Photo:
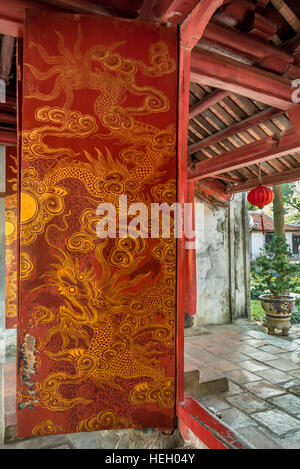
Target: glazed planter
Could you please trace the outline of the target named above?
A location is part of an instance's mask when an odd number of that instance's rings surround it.
[[[275,330],[281,331],[284,336],[288,336],[289,331],[291,327],[290,319],[295,305],[296,298],[288,295],[284,296],[276,297],[271,294],[266,294],[259,297],[261,304],[263,308],[266,313],[266,325],[269,334],[273,335],[275,332]]]

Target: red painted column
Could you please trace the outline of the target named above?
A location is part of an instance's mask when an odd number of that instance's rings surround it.
[[[188,212],[189,216],[188,225],[191,232],[192,237],[186,235],[185,255],[186,263],[185,290],[185,314],[195,315],[196,313],[197,290],[196,279],[196,262],[195,229],[194,193],[195,187],[195,181],[188,181],[187,188],[187,201],[190,205],[191,210]]]

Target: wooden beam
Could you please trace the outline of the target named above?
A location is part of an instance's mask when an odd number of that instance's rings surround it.
[[[214,177],[220,174],[242,168],[265,161],[271,160],[291,153],[295,153],[300,151],[300,138],[292,129],[283,135],[278,142],[271,137],[253,143],[232,151],[228,152],[200,162],[196,164],[195,168],[190,168],[188,174],[188,180],[194,180],[203,179],[209,177]]]
[[[290,170],[281,172],[277,174],[266,176],[261,178],[261,183],[267,186],[281,185],[282,184],[296,181],[300,179],[300,168],[296,169],[295,168]],[[232,186],[231,193],[247,192],[254,188],[260,183],[259,179],[252,179],[243,183]]]
[[[6,145],[4,146],[12,145],[14,145],[13,146],[17,144],[17,132],[13,130],[11,131],[8,130],[4,128],[0,128],[0,145]]]
[[[214,90],[213,92],[203,98],[203,100],[196,104],[190,109],[189,114],[189,119],[191,119],[208,109],[212,106],[218,103],[230,95],[230,93],[226,91],[222,90]]]
[[[0,109],[0,125],[4,124],[15,125],[16,125],[16,113],[17,112],[13,113],[2,111]]]
[[[220,45],[223,47],[227,47],[260,61],[268,57],[276,57],[286,63],[293,63],[294,59],[292,55],[284,50],[277,48],[269,43],[268,42],[264,42],[252,36],[222,25],[214,23],[210,23],[204,31],[203,38]]]
[[[190,50],[192,50],[202,36],[205,30],[208,25],[211,18],[218,8],[222,5],[224,0],[199,0],[188,16],[184,21],[181,26],[181,41],[182,45]]]
[[[198,50],[192,52],[191,63],[191,81],[200,84],[205,84],[217,88],[224,89],[230,92],[242,95],[280,109],[287,110],[293,105],[292,100],[292,94],[294,90],[291,85],[291,81],[280,77],[272,73],[264,71],[252,66],[249,66],[222,56],[197,49]]]
[[[156,0],[153,9],[154,14],[156,18],[160,23],[164,24],[168,22],[175,22],[181,24],[186,16],[190,12],[197,2],[197,0]]]
[[[130,8],[130,0],[126,4],[123,2],[115,2],[115,4],[111,6],[105,5],[99,5],[96,1],[82,0],[43,0],[37,4],[36,0],[1,0],[0,5],[0,33],[3,34],[15,37],[22,37],[24,32],[24,15],[25,9],[34,8],[39,8],[44,10],[79,13],[85,13],[106,16],[137,17],[138,13],[134,8]]]
[[[192,154],[204,148],[206,148],[234,135],[241,132],[246,130],[253,126],[264,122],[268,120],[282,115],[282,111],[272,108],[268,108],[248,118],[230,126],[227,128],[220,131],[189,146],[188,151],[189,154]]]

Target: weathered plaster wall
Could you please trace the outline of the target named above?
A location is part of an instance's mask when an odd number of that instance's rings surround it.
[[[261,253],[261,249],[263,249],[265,244],[265,237],[262,232],[258,232],[254,231],[252,232],[251,233],[251,259],[256,259]],[[292,252],[293,250],[293,245],[292,232],[286,232],[286,241],[289,245]]]
[[[196,252],[197,278],[197,325],[225,323],[230,321],[229,289],[228,286],[229,261],[228,254],[228,222],[227,209],[202,203],[197,197],[195,203]]]
[[[246,218],[246,205],[243,195],[237,194],[230,203],[230,208],[226,208],[201,202],[197,197],[195,201],[196,258],[197,268],[197,316],[194,325],[203,325],[227,323],[238,317],[248,317],[248,304],[249,274],[248,255],[249,243],[247,229],[244,222]]]

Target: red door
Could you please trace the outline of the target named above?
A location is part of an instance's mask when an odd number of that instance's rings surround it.
[[[122,19],[29,11],[26,17],[23,58],[22,141],[21,155],[20,266],[19,320],[18,329],[18,431],[20,436],[89,431],[116,428],[173,427],[175,416],[175,314],[176,246],[175,239],[125,236],[118,236],[119,230],[127,227],[119,207],[119,196],[127,196],[127,204],[141,203],[149,209],[152,202],[172,204],[176,199],[177,27],[163,27],[156,24]],[[99,203],[111,203],[116,212],[116,237],[99,238],[96,229],[101,216],[96,213]]]

